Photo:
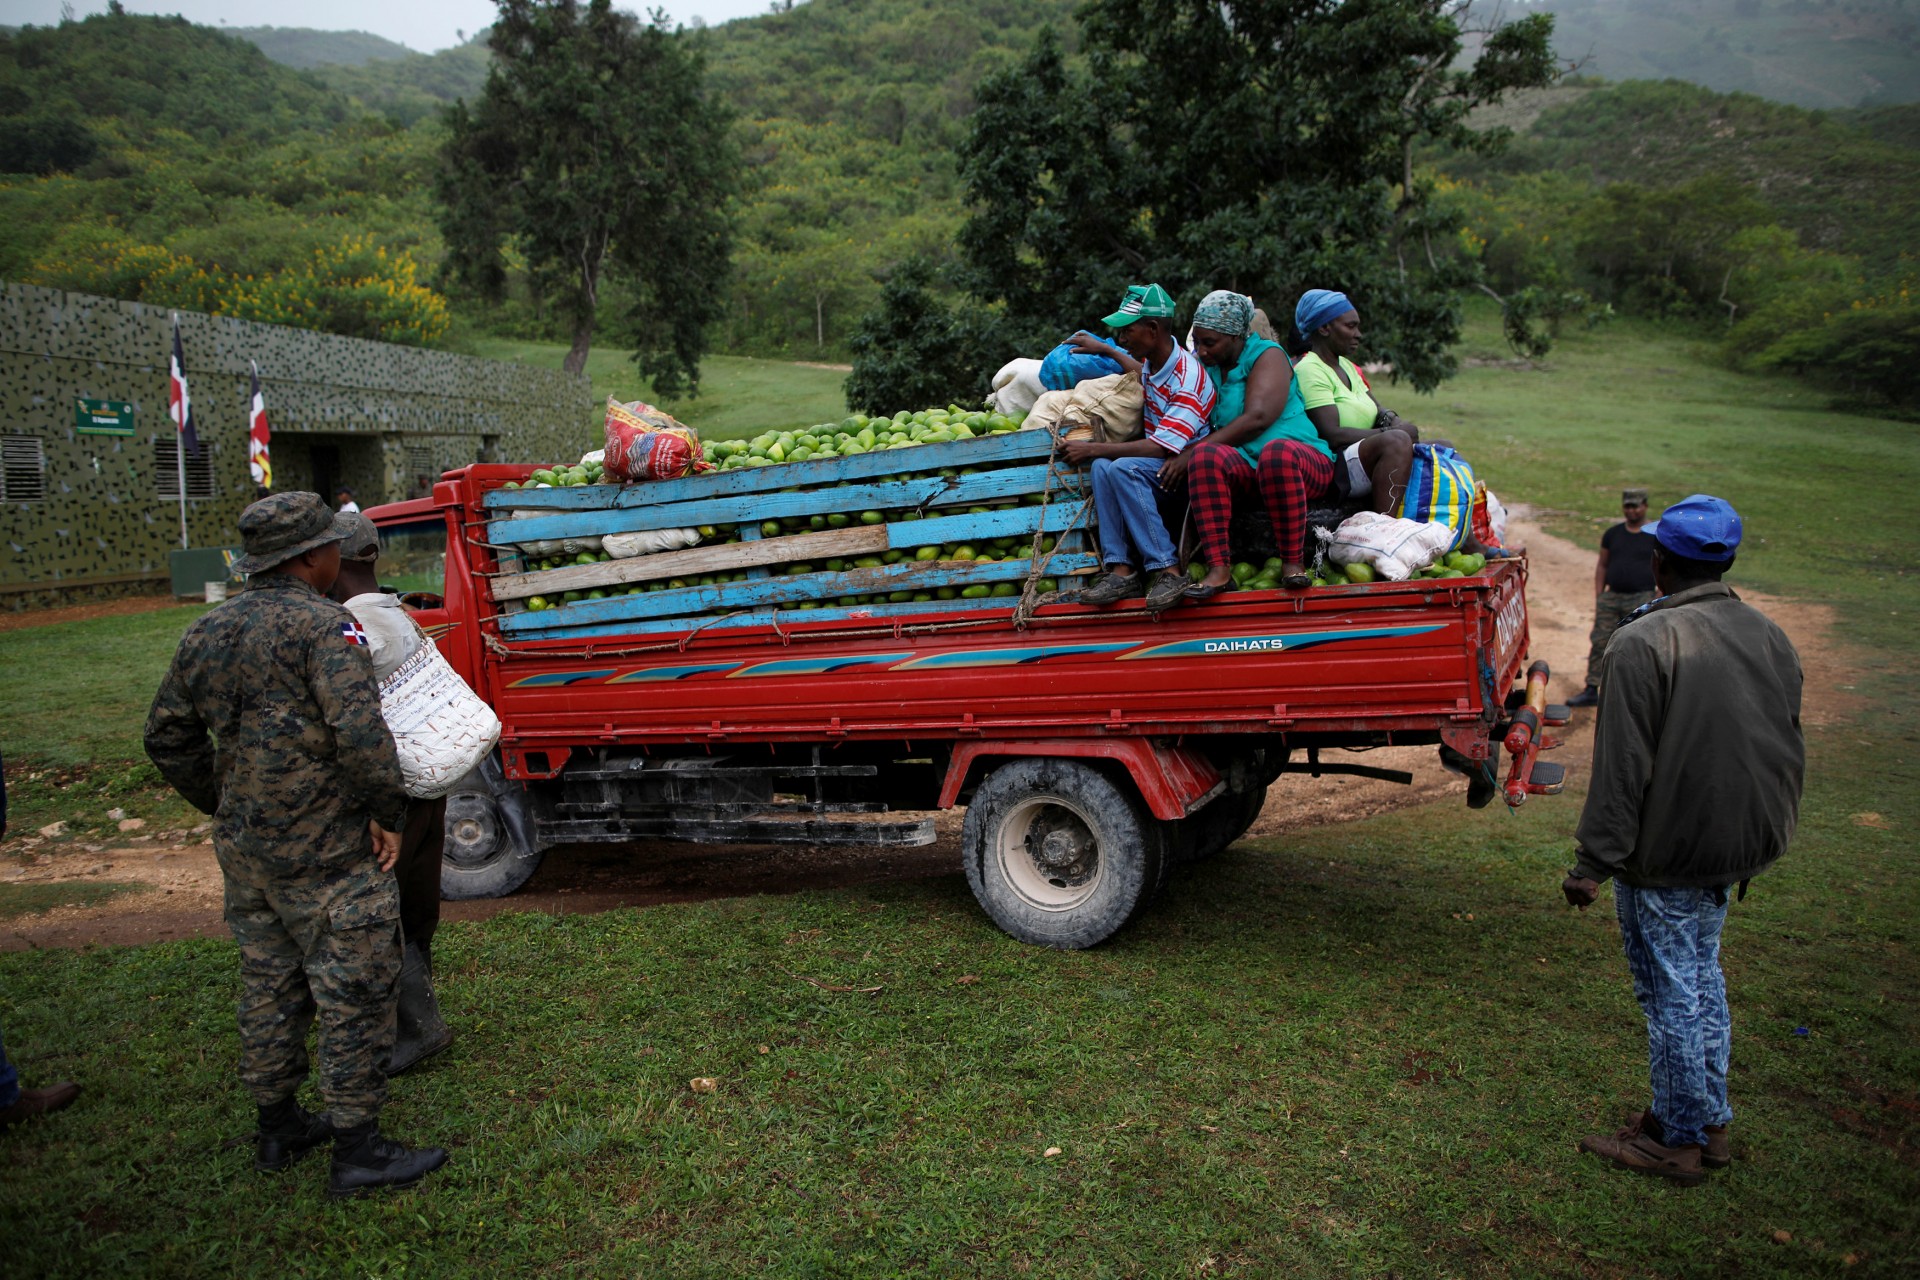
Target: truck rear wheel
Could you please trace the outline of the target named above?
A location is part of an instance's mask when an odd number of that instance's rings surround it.
[[[506,779],[495,758],[490,757],[459,782],[447,798],[440,893],[446,901],[506,896],[521,887],[539,866],[540,854],[532,837],[533,829],[524,788]]]
[[[970,886],[979,902],[999,927],[1022,942],[1065,949],[1091,948],[1114,934],[1138,912],[1161,884],[1164,859],[1162,827],[1147,814],[1137,796],[1088,764],[1068,759],[1022,758],[998,766],[978,787],[967,810],[963,830],[963,859]]]

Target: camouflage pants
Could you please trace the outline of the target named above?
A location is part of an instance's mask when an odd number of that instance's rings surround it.
[[[367,864],[350,870],[318,872],[309,879],[274,876],[223,857],[226,919],[241,952],[243,992],[238,1008],[242,1053],[241,1077],[258,1103],[266,1106],[292,1096],[308,1073],[306,1042],[309,1027],[318,1019],[319,1090],[336,1126],[354,1126],[376,1119],[386,1096],[386,1079],[379,1065],[391,1047],[391,1007],[401,963],[398,892],[393,876]]]
[[[1591,632],[1586,681],[1587,687],[1598,688],[1600,684],[1601,662],[1609,640],[1622,621],[1636,609],[1653,598],[1653,592],[1626,593],[1605,590],[1597,597],[1594,624]]]

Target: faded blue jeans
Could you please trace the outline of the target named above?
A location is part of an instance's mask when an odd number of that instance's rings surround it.
[[[1645,1015],[1648,1032],[1652,1112],[1664,1132],[1663,1143],[1668,1146],[1706,1143],[1705,1127],[1725,1125],[1732,1119],[1727,1094],[1731,1023],[1718,953],[1727,910],[1727,891],[1723,888],[1639,888],[1615,881],[1614,893],[1623,946],[1637,999]]]
[[[1165,456],[1097,458],[1091,468],[1102,564],[1109,567],[1119,564],[1135,564],[1149,572],[1173,567],[1179,557],[1158,504],[1160,491],[1156,478]]]

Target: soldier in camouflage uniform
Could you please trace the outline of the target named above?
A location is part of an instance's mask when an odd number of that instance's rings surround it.
[[[239,518],[246,554],[234,567],[251,578],[245,591],[202,617],[184,636],[144,729],[147,752],[168,782],[214,821],[214,841],[224,880],[227,921],[241,950],[244,989],[239,1011],[243,1078],[261,1109],[255,1167],[277,1171],[332,1137],[331,1193],[339,1195],[414,1182],[447,1160],[439,1148],[411,1150],[380,1136],[377,1120],[387,1087],[378,1063],[388,1049],[388,1014],[400,965],[397,889],[391,871],[407,801],[394,746],[381,713],[362,630],[340,606],[323,597],[339,570],[340,541],[349,528],[313,493],[281,493],[254,503]],[[332,1119],[310,1116],[294,1098],[307,1073],[306,1032],[317,1016],[321,1091]]]

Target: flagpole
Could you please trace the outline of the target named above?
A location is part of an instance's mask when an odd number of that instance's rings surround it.
[[[181,546],[183,550],[189,549],[187,514],[186,475],[184,460],[185,449],[184,422],[176,418],[176,462],[179,508]],[[178,313],[174,312],[171,316],[176,334],[178,329]],[[182,411],[183,417],[187,409],[183,404]],[[184,377],[184,366],[180,371]]]

